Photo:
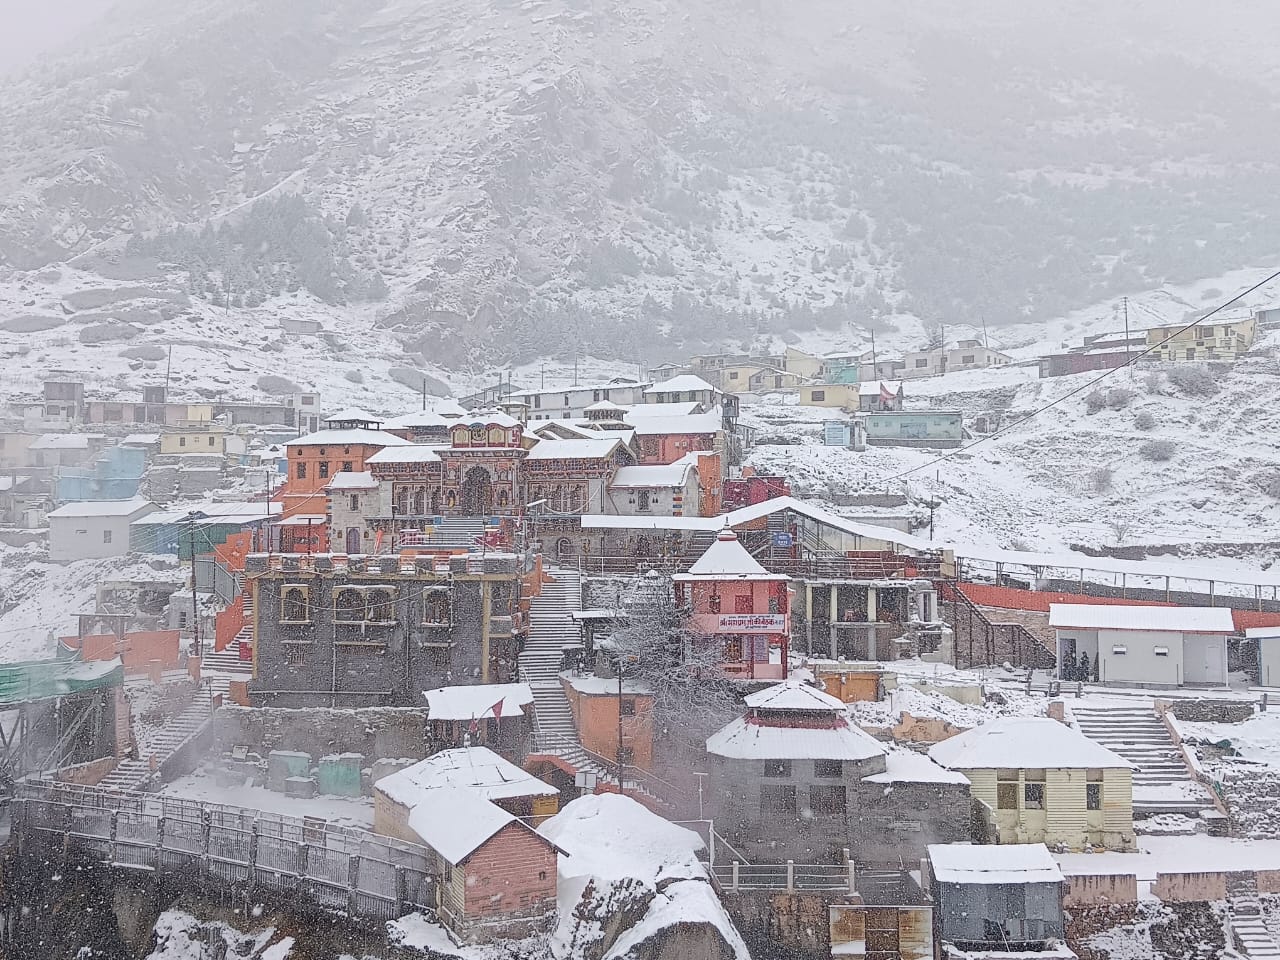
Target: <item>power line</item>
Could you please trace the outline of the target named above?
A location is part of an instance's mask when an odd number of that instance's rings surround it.
[[[1135,354],[1119,366],[1104,371],[1098,376],[1038,408],[1027,415],[965,445],[898,474],[882,479],[880,483],[890,483],[907,477],[922,470],[935,466],[1026,423],[1069,398],[1092,388],[1109,377],[1131,366],[1185,332],[1202,323],[1264,286],[1280,277],[1280,269],[1214,308],[1214,309],[1177,329],[1160,341]]]

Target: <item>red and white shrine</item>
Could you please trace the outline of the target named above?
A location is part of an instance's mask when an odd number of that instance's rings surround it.
[[[716,640],[722,645],[725,671],[728,675],[746,679],[786,679],[790,630],[790,590],[788,576],[770,573],[747,552],[732,529],[725,527],[715,541],[687,572],[674,576],[677,604],[691,611],[690,627],[696,634]]]

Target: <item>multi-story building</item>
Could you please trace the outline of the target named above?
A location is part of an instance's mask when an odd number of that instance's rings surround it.
[[[633,380],[626,378],[616,378],[607,382],[578,386],[519,391],[513,391],[501,402],[503,406],[511,407],[518,405],[526,411],[528,420],[562,419],[583,417],[588,406],[606,400],[625,406],[643,403],[646,389],[650,386],[649,382]]]
[[[380,429],[381,420],[354,410],[325,419],[322,430],[300,437],[285,444],[288,463],[288,481],[282,498],[285,516],[314,515],[323,519],[326,507],[325,492],[332,478],[340,472],[363,472],[366,468],[366,461],[384,448],[410,445],[410,441]]]
[[[1147,330],[1145,347],[1148,351],[1147,359],[1170,361],[1224,360],[1233,361],[1250,350],[1256,335],[1257,321],[1251,316],[1191,326],[1177,325],[1156,327]]]
[[[442,558],[404,554],[368,557],[325,554],[312,556],[251,554],[245,560],[245,575],[254,597],[254,676],[249,693],[254,705],[322,706],[420,705],[423,691],[453,684],[513,681],[522,625],[519,603],[522,572],[519,558],[505,553]]]
[[[723,392],[696,375],[684,374],[652,385],[643,391],[644,403],[676,403],[690,401],[701,403],[708,409],[720,403]]]

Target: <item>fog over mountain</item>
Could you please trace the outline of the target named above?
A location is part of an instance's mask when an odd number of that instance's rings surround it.
[[[262,307],[292,292],[315,297],[317,314],[370,300],[408,349],[453,366],[580,352],[606,357],[656,356],[802,329],[886,328],[909,321],[1001,324],[1052,317],[1115,294],[1220,274],[1280,252],[1274,148],[1279,67],[1265,44],[1280,16],[1265,2],[1116,4],[1075,0],[1050,5],[822,0],[511,0],[187,0],[134,0],[111,11],[89,45],[0,85],[0,263],[17,272],[66,261],[124,279],[167,271],[196,296]]]

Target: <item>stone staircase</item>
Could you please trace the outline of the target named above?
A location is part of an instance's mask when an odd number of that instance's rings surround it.
[[[552,579],[544,583],[540,594],[530,601],[528,634],[518,662],[521,679],[529,684],[534,694],[537,723],[536,752],[557,756],[580,772],[595,773],[600,780],[609,777],[609,771],[590,758],[579,742],[570,706],[559,678],[564,645],[580,642],[579,631],[569,614],[581,608],[582,582],[578,572],[552,567],[548,572]]]
[[[242,642],[250,649],[254,641],[253,631],[254,613],[254,596],[252,590],[244,590],[243,601],[245,623],[223,651],[215,651],[210,644],[206,645],[201,665],[201,678],[208,681],[214,696],[226,696],[231,681],[246,681],[252,679],[252,660],[240,660],[240,650]]]
[[[1227,886],[1230,926],[1235,947],[1250,958],[1280,958],[1280,946],[1264,924],[1260,905],[1257,896],[1256,874],[1243,872],[1229,876]]]
[[[1181,813],[1193,816],[1214,805],[1206,789],[1193,780],[1180,752],[1149,703],[1089,707],[1072,705],[1071,712],[1075,725],[1085,735],[1133,763],[1134,814],[1140,816],[1162,813]]]
[[[167,724],[144,744],[139,744],[139,759],[123,759],[111,773],[98,784],[99,788],[124,792],[137,792],[146,787],[161,764],[209,722],[213,707],[213,694],[209,684],[202,684],[184,711]]]
[[[405,547],[419,546],[446,549],[474,549],[488,529],[483,518],[437,518],[434,523],[423,522],[420,532],[416,533],[402,532],[399,545]]]

